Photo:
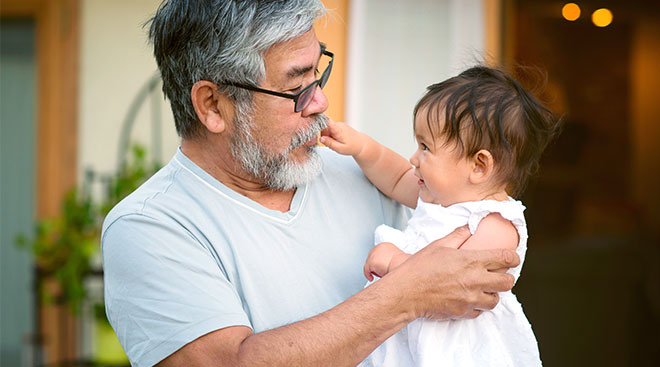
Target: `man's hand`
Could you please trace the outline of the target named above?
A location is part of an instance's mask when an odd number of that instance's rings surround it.
[[[415,254],[375,284],[392,281],[398,283],[395,287],[402,290],[402,300],[412,313],[413,318],[423,317],[433,319],[475,318],[483,311],[494,308],[499,300],[497,292],[509,291],[514,285],[514,277],[501,271],[518,265],[520,260],[516,253],[510,250],[456,250],[471,236],[467,227],[461,227],[446,237],[433,242]]]

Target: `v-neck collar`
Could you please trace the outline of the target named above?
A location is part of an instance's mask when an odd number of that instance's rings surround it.
[[[294,194],[288,211],[284,212],[267,208],[255,201],[231,189],[205,171],[185,155],[179,147],[173,159],[174,163],[175,162],[196,179],[200,181],[215,192],[226,199],[244,208],[264,217],[284,224],[288,224],[295,220],[301,213],[308,194],[309,183],[299,186],[296,190]]]

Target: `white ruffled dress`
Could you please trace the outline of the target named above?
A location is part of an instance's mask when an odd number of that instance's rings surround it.
[[[520,304],[512,292],[502,292],[500,296],[500,303],[492,310],[486,312],[474,319],[447,321],[436,321],[425,319],[415,320],[388,339],[363,362],[361,366],[387,367],[428,366],[496,367],[511,366],[542,366],[536,339]],[[459,203],[447,207],[426,203],[420,200],[404,232],[382,225],[377,228],[375,234],[375,243],[391,242],[407,253],[414,253],[435,240],[444,237],[460,226],[467,225],[474,234],[480,221],[490,213],[497,213],[512,222],[518,232],[520,241],[516,250],[521,260],[520,265],[507,271],[517,280],[524,260],[528,235],[523,212],[525,208],[522,203],[511,198],[507,201],[489,200]]]

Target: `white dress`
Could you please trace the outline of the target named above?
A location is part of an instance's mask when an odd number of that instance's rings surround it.
[[[427,366],[472,366],[476,367],[493,366],[542,366],[536,339],[519,302],[511,291],[500,293],[500,303],[492,310],[486,312],[474,319],[447,321],[436,321],[425,319],[417,319],[388,339],[367,358],[361,366],[388,367]],[[516,251],[521,260],[520,265],[507,271],[518,279],[526,252],[527,232],[523,204],[510,198],[508,202],[490,200],[460,203],[447,207],[426,203],[420,200],[404,232],[381,224],[375,231],[375,243],[391,242],[407,253],[414,253],[435,240],[444,237],[460,226],[468,225],[471,233],[475,232],[480,221],[489,214],[496,212],[512,222],[518,232],[520,240]]]

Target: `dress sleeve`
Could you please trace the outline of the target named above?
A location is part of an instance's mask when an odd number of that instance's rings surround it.
[[[110,224],[105,230],[102,237],[102,248],[106,312],[124,350],[133,366],[152,366],[193,340],[212,331],[231,326],[251,326],[243,308],[239,294],[227,278],[220,262],[182,226],[174,220],[158,219],[140,214],[131,214],[120,217]]]
[[[502,202],[491,200],[483,200],[485,201],[471,202],[470,213],[468,220],[468,226],[472,234],[475,233],[479,224],[483,218],[492,213],[498,213],[505,219],[511,221],[521,234],[527,239],[526,224],[523,212],[524,212],[525,208],[520,201],[511,200]]]
[[[379,225],[376,229],[374,234],[375,244],[378,244],[384,242],[390,242],[397,246],[398,248],[403,250],[405,244],[404,233],[399,230],[386,225]]]

